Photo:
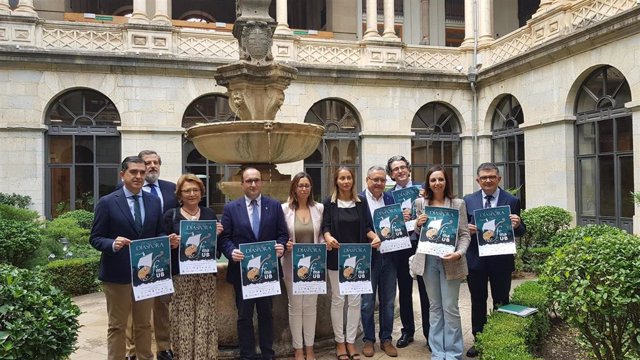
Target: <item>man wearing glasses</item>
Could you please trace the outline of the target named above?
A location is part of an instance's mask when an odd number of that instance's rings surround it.
[[[239,263],[244,258],[244,254],[239,250],[239,244],[275,240],[277,257],[281,257],[284,251],[284,247],[289,238],[288,230],[285,222],[284,215],[281,205],[277,200],[261,195],[262,182],[260,170],[249,167],[243,170],[241,185],[244,191],[244,196],[225,205],[221,221],[224,228],[218,239],[218,247],[229,260],[227,275],[227,282],[233,284],[238,312],[237,327],[241,360],[256,358],[253,319],[254,308],[256,308],[258,316],[259,343],[261,351],[261,359],[273,359],[275,355],[273,348],[273,332],[272,297],[264,297],[244,300],[242,293],[242,283]]]
[[[397,349],[393,346],[391,334],[393,330],[394,312],[394,305],[396,294],[396,266],[393,253],[382,254],[377,250],[373,248],[371,264],[371,279],[373,292],[369,294],[363,294],[361,302],[361,319],[363,326],[364,340],[363,354],[368,357],[374,356],[375,330],[374,312],[375,308],[375,297],[377,292],[379,301],[379,333],[380,347],[389,357],[397,357]],[[372,166],[367,173],[367,188],[359,194],[366,199],[369,210],[370,222],[373,223],[373,214],[376,209],[395,203],[393,197],[389,194],[384,192],[386,181],[386,174],[383,166]]]
[[[480,257],[478,253],[477,230],[474,221],[474,210],[479,209],[500,206],[509,205],[511,210],[510,219],[516,238],[524,235],[526,228],[520,217],[521,208],[520,200],[502,189],[498,186],[501,180],[498,167],[492,163],[483,163],[478,167],[476,180],[481,189],[464,197],[467,210],[468,225],[471,236],[471,241],[466,255],[469,273],[467,279],[472,305],[472,332],[475,338],[478,333],[482,332],[483,327],[487,320],[487,312],[488,284],[490,283],[494,308],[509,302],[509,295],[511,283],[511,274],[515,269],[514,255],[500,255]],[[473,345],[467,352],[467,357],[476,357],[479,353]]]
[[[414,341],[415,326],[413,308],[413,279],[409,273],[408,258],[415,254],[417,246],[419,233],[411,232],[410,235],[412,245],[412,249],[406,249],[395,252],[396,259],[397,281],[398,283],[400,316],[402,324],[401,335],[396,344],[398,348],[404,348],[410,343]],[[388,161],[386,170],[391,179],[397,183],[392,190],[402,189],[413,186],[419,187],[422,195],[423,189],[422,184],[412,182],[411,177],[411,169],[410,164],[404,156],[397,155],[392,157]],[[421,276],[417,276],[422,320],[422,331],[428,346],[429,323],[429,301],[424,282]]]
[[[144,150],[139,152],[138,157],[143,160],[146,168],[144,184],[142,190],[154,196],[159,199],[162,206],[162,213],[178,206],[175,193],[176,187],[175,183],[159,179],[160,173],[160,169],[162,162],[160,157],[155,150]],[[171,299],[171,294],[167,294],[153,299],[153,318],[154,330],[157,347],[157,360],[173,360],[173,353],[171,349],[170,332],[169,307]],[[127,353],[126,360],[136,360],[136,355],[135,344],[133,341],[133,325],[130,317],[126,333],[127,343],[126,341]]]

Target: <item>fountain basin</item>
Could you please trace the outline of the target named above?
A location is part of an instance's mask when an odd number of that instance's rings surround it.
[[[297,123],[285,123],[267,120],[248,120],[244,121],[221,122],[196,125],[186,130],[187,136],[194,144],[197,150],[205,157],[217,163],[235,164],[244,163],[266,164],[295,162],[307,158],[316,150],[324,132],[324,128],[315,124]]]

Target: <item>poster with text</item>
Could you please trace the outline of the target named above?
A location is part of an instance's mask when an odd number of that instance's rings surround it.
[[[361,294],[368,294],[372,293],[371,274],[371,244],[357,244],[347,243],[340,245],[338,256],[339,287],[340,295]]]
[[[276,242],[273,240],[269,241],[241,244],[239,246],[239,250],[243,253],[244,257],[240,264],[241,272],[243,299],[249,299],[277,295],[281,294],[278,261],[275,248]]]
[[[509,216],[511,212],[510,207],[508,205],[491,208],[474,210],[474,217],[477,230],[477,236],[479,255],[481,257],[486,256],[512,254],[516,254],[516,249],[515,238],[511,222]]]
[[[377,234],[381,241],[381,245],[379,249],[380,253],[385,253],[392,252],[404,249],[411,248],[411,244],[407,229],[404,220],[400,204],[394,204],[379,208],[374,210],[373,219],[374,227]]]
[[[216,220],[182,220],[180,223],[180,230],[181,238],[179,248],[179,272],[181,275],[190,274],[217,273],[216,248],[217,239],[216,228]]]
[[[428,218],[427,222],[422,226],[417,249],[417,252],[437,256],[442,256],[454,252],[457,239],[459,219],[459,213],[458,209],[427,206],[424,211]]]
[[[132,241],[129,247],[131,266],[132,282],[134,297],[136,301],[157,297],[162,295],[169,294],[174,292],[173,284],[171,274],[171,265],[170,244],[168,236],[163,237],[149,238]]]
[[[393,197],[396,204],[400,204],[403,214],[408,211],[411,215],[410,220],[405,223],[406,229],[410,232],[415,230],[416,217],[413,209],[413,205],[414,201],[418,198],[420,191],[418,187],[412,186],[407,188],[395,190],[391,193]]]
[[[294,244],[292,252],[292,273],[293,285],[292,290],[294,295],[323,294],[327,294],[326,261],[327,249],[325,244]]]

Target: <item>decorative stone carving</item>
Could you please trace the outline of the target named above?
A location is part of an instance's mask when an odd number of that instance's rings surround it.
[[[272,39],[277,23],[269,16],[268,11],[271,0],[238,0],[236,6],[237,18],[233,28],[233,35],[239,41],[240,60],[256,64],[267,64],[273,60],[273,56],[271,52]]]

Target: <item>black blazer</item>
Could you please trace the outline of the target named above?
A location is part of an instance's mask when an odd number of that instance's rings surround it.
[[[389,205],[393,205],[395,202],[390,192],[383,192],[382,196],[385,206]],[[391,257],[394,253],[381,254],[379,249],[372,249],[372,263],[376,262],[378,256],[387,256]],[[376,232],[375,231],[371,214],[371,211],[368,209],[367,213],[370,224],[372,231]],[[358,194],[366,202],[368,207],[368,202],[366,194],[366,190],[364,190]]]
[[[158,179],[158,183],[163,199],[163,206],[162,210],[163,214],[168,210],[176,207],[179,205],[177,199],[176,192],[175,194],[176,188],[176,184],[172,182]],[[116,185],[115,190],[121,189],[123,185],[121,181]]]
[[[141,190],[145,211],[145,216],[141,234],[135,228],[134,219],[132,215],[123,189],[121,188],[101,198],[96,205],[94,220],[89,240],[91,245],[96,249],[102,252],[99,273],[99,279],[103,281],[121,284],[127,284],[132,282],[131,273],[130,257],[128,247],[124,247],[115,253],[112,247],[116,237],[122,236],[133,241],[137,240],[165,235],[162,225],[162,215],[160,199]]]
[[[341,242],[341,237],[339,231],[339,219],[337,202],[331,202],[331,198],[327,197],[323,203],[324,207],[323,218],[322,233],[328,232],[340,242]],[[370,212],[365,197],[358,195],[361,201],[355,203],[359,216],[365,221],[360,221],[359,239],[360,239],[359,243],[368,243],[369,241],[366,235],[369,231],[373,231]],[[328,251],[327,252],[327,265],[329,269],[336,270],[338,261],[338,251],[334,250]]]
[[[166,234],[170,234],[174,233],[180,235],[180,221],[187,220],[181,213],[179,208],[175,207],[165,211],[163,218],[163,227]],[[172,275],[177,275],[179,272],[179,256],[178,252],[179,248],[171,249],[171,257]],[[217,217],[212,209],[200,206],[200,220],[217,220]]]
[[[515,269],[514,255],[500,255],[484,257],[479,257],[478,252],[478,243],[476,234],[472,235],[470,244],[466,254],[469,271],[479,270],[507,272],[513,272]],[[475,210],[484,208],[484,200],[482,197],[482,191],[479,190],[464,197],[467,213],[468,224],[475,224],[473,214]],[[504,190],[501,187],[496,205],[500,206],[509,205],[511,209],[511,213],[520,216],[521,212],[520,200]],[[526,226],[522,220],[520,226],[514,230],[515,236],[523,236],[526,230]]]
[[[232,251],[239,248],[239,244],[274,240],[285,247],[289,238],[288,229],[284,218],[284,214],[280,203],[274,199],[262,195],[261,199],[260,214],[260,231],[257,239],[253,233],[244,196],[226,204],[224,208],[221,221],[224,229],[218,238],[218,248],[229,260],[227,275],[227,281],[230,283],[240,283],[241,280],[239,263],[232,260]]]

